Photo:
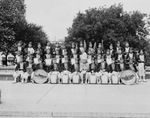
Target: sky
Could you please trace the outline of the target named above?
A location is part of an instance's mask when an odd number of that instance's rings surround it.
[[[137,10],[143,13],[145,13],[150,14],[150,0],[25,0],[26,8],[26,18],[29,23],[34,23],[38,25],[43,26],[43,29],[46,33],[47,34],[50,41],[54,41],[63,40],[66,35],[67,37],[67,28],[71,27],[73,20],[76,16],[79,11],[82,12],[90,8],[93,8],[103,6],[109,7],[114,4],[119,4],[119,3],[123,4],[123,7],[126,12]]]

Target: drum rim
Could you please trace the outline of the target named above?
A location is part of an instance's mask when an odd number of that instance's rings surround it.
[[[44,84],[48,79],[48,74],[45,70],[41,69],[39,69],[35,71],[34,74],[33,79],[36,83],[40,84]],[[47,76],[45,78],[43,75],[43,79],[39,79],[41,78],[37,75],[36,74],[35,76],[36,72],[40,71],[41,70],[47,74]],[[36,77],[36,78],[35,79],[35,77]]]
[[[122,83],[126,85],[130,85],[134,84],[136,80],[136,76],[135,72],[129,69],[130,70],[125,70],[121,72],[120,76]],[[121,79],[123,78],[121,76],[122,74],[124,72],[126,71],[131,71],[134,75],[134,77],[132,79],[128,80]]]

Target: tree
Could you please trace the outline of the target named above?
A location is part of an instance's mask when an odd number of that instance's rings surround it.
[[[148,31],[144,28],[145,24],[145,21],[144,23],[143,18],[147,15],[139,12],[140,11],[135,11],[128,13],[123,10],[123,6],[120,4],[117,5],[112,5],[111,7],[107,8],[103,7],[95,8],[91,8],[85,11],[85,13],[83,13],[79,12],[73,21],[72,27],[68,28],[68,35],[66,38],[66,42],[76,41],[77,42],[85,40],[87,42],[91,41],[94,42],[102,42],[103,39],[104,43],[104,47],[107,48],[110,43],[116,43],[116,41],[120,41],[123,45],[125,41],[129,41],[132,47],[136,48],[145,47],[145,43],[147,42],[144,37],[148,34]],[[140,39],[139,37],[140,35]]]
[[[25,22],[25,9],[24,0],[1,0],[0,3],[0,42],[1,40],[0,46],[0,50],[6,53],[14,51],[14,46],[13,46],[16,41],[15,38],[15,36],[17,32],[15,32],[14,28],[16,24],[21,22]]]
[[[15,52],[17,44],[20,41],[25,44],[28,44],[29,42],[33,42],[34,46],[38,42],[43,44],[43,43],[45,44],[48,40],[47,36],[43,30],[42,27],[35,24],[29,23],[26,20],[25,15],[26,11],[26,7],[24,3],[24,0],[1,0],[0,3],[0,42],[1,40],[0,47],[0,51],[2,51],[6,53],[6,56],[9,52],[13,53]]]
[[[34,48],[35,47],[36,49],[37,44],[40,43],[43,45],[46,45],[47,41],[48,43],[48,38],[46,34],[43,30],[41,26],[37,26],[36,24],[30,23],[28,25],[28,23],[24,25],[20,31],[17,36],[18,40],[18,41],[22,41],[27,46],[29,42],[32,42]]]

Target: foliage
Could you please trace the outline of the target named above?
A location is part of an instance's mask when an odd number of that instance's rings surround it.
[[[85,13],[83,13],[79,12],[73,21],[72,27],[68,28],[68,37],[66,37],[66,42],[70,42],[73,41],[77,42],[85,40],[87,42],[91,41],[94,42],[102,42],[103,39],[105,48],[108,48],[108,45],[111,43],[115,44],[117,42],[115,41],[120,41],[122,45],[123,45],[125,41],[129,41],[130,45],[137,48],[145,47],[145,44],[147,44],[147,41],[144,39],[148,32],[144,27],[145,25],[145,21],[144,23],[143,18],[147,15],[139,12],[140,11],[135,11],[128,13],[123,10],[123,6],[120,4],[117,5],[112,5],[111,7],[107,8],[103,7],[95,8],[91,8],[85,11]]]
[[[15,24],[19,22],[24,22],[25,20],[25,6],[22,0],[1,0],[0,3],[0,42],[1,40],[0,46],[0,50],[5,51],[3,52],[7,52],[6,53],[14,50],[13,44],[15,43],[15,37],[16,33],[14,29]]]
[[[26,7],[24,3],[24,0],[0,0],[0,43],[0,51],[2,51],[6,53],[7,54],[10,52],[14,53],[14,52],[16,49],[16,44],[20,41],[26,44],[29,42],[33,42],[33,44],[37,44],[37,42],[41,43],[45,43],[47,40],[47,36],[43,30],[41,26],[37,26],[36,24],[28,23],[27,22],[25,17]]]
[[[31,43],[32,41],[33,47],[36,47],[38,43],[41,43],[42,45],[46,45],[47,41],[48,43],[48,38],[44,31],[43,30],[41,26],[37,26],[36,24],[30,23],[29,24],[25,24],[23,28],[21,28],[23,29],[19,31],[21,32],[19,32],[17,37],[15,38],[18,38],[18,42],[19,41],[21,40],[25,45],[26,43],[26,47],[30,41]]]

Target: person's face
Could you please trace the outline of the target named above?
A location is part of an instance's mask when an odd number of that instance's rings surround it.
[[[118,41],[117,46],[120,47],[120,42],[119,43]]]
[[[100,49],[102,46],[100,42],[98,46]]]
[[[90,41],[89,46],[90,47],[92,47],[92,43]]]
[[[111,49],[113,49],[113,45],[111,43],[110,48]]]
[[[41,48],[41,44],[39,42],[38,47],[39,48]]]
[[[50,46],[50,43],[47,43],[47,46]]]
[[[72,44],[72,48],[75,48],[75,44],[73,42]]]
[[[109,49],[107,52],[108,56],[110,53]]]
[[[130,49],[130,53],[134,52],[132,51],[134,50]]]
[[[82,41],[81,43],[80,41],[80,47],[84,46],[83,45]]]
[[[129,47],[129,43],[127,42],[125,46],[128,47]]]
[[[18,46],[21,46],[21,43],[19,41]]]
[[[101,54],[101,51],[99,50],[96,52],[99,54]]]
[[[140,50],[140,54],[143,54],[143,50]]]
[[[57,56],[59,53],[59,51],[57,49],[56,52]]]
[[[29,43],[29,47],[32,47],[32,45],[33,44]]]

